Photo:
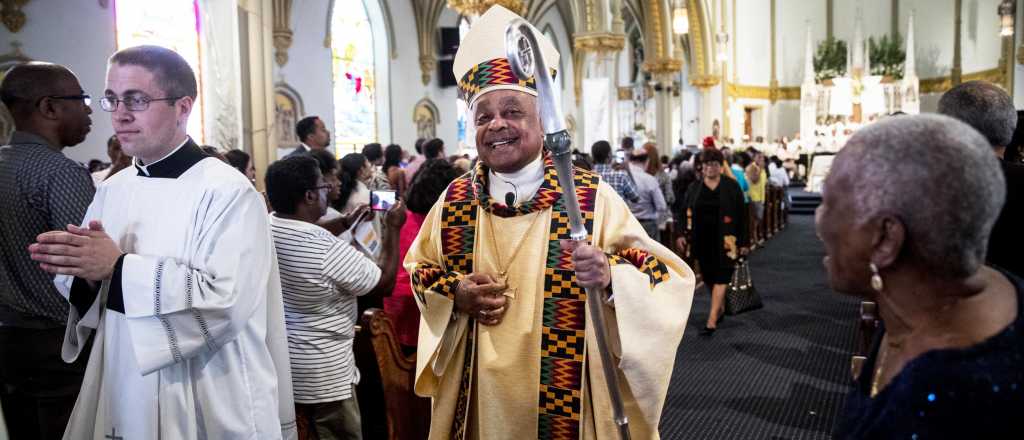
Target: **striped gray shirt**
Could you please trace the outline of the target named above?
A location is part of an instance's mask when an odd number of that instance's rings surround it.
[[[312,223],[280,218],[271,214],[270,222],[280,270],[293,383],[295,402],[306,404],[336,401],[352,397],[352,384],[359,382],[359,374],[355,364],[352,347],[357,316],[357,297],[368,293],[378,282],[381,272],[374,262],[324,229]]]
[[[41,233],[53,230],[64,230],[67,224],[80,224],[96,190],[88,170],[47,145],[47,141],[35,135],[24,132],[15,132],[9,145],[0,147],[0,240],[3,256],[0,260],[0,326],[31,328],[49,328],[64,327],[68,317],[68,303],[58,292],[53,283],[53,276],[40,269],[38,263],[31,260],[27,248]]]

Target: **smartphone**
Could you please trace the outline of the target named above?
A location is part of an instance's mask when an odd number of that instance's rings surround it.
[[[376,211],[386,211],[396,204],[396,192],[388,190],[386,191],[370,191],[370,209]]]
[[[626,158],[625,157],[625,151],[622,150],[618,150],[615,152],[616,162],[620,163],[624,163]]]

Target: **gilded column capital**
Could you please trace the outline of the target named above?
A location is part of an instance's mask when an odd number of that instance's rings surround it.
[[[586,33],[574,35],[574,49],[585,52],[615,52],[623,50],[625,46],[625,35],[606,32],[599,32],[595,33]]]
[[[669,74],[681,72],[683,65],[683,61],[679,59],[669,58],[658,58],[644,62],[643,67],[645,71],[654,74]]]
[[[448,7],[462,15],[467,16],[479,16],[488,10],[491,6],[498,5],[502,6],[522,16],[526,8],[524,0],[447,0]]]
[[[425,86],[429,84],[431,77],[431,73],[433,70],[437,61],[435,57],[430,54],[425,55],[420,55],[419,60],[421,71],[421,80]]]
[[[694,86],[699,88],[704,89],[710,88],[718,85],[720,80],[719,76],[710,74],[698,74],[690,77],[690,84]]]
[[[273,0],[273,29],[272,34],[273,44],[275,51],[274,57],[278,66],[284,66],[288,60],[288,51],[292,44],[293,40],[293,32],[290,27],[292,3],[292,0]]]
[[[273,44],[275,48],[274,58],[278,66],[284,66],[289,60],[288,50],[291,46],[293,41],[293,32],[290,30],[273,30]]]
[[[436,69],[435,42],[437,23],[445,5],[445,0],[416,0],[412,2],[415,19],[416,30],[418,35],[419,63],[421,71],[421,79],[424,85],[428,85],[432,74]]]
[[[0,18],[7,29],[12,33],[18,33],[26,22],[27,18],[22,9],[30,0],[2,0],[0,3],[1,8],[0,11]]]

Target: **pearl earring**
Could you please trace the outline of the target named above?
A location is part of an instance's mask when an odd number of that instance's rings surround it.
[[[872,272],[872,274],[870,282],[871,286],[875,291],[880,292],[884,289],[884,284],[877,267],[874,263],[869,263],[869,267]]]

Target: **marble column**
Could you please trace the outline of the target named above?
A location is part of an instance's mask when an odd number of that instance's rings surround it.
[[[696,75],[688,81],[700,91],[700,107],[698,115],[698,133],[700,138],[697,142],[698,146],[705,136],[713,136],[713,122],[719,118],[714,113],[713,90],[719,83],[719,77],[714,75]],[[721,130],[721,121],[719,121],[719,130]]]
[[[674,107],[677,103],[673,96],[674,88],[679,86],[677,81],[682,68],[682,60],[674,58],[666,58],[645,63],[646,70],[651,73],[654,84],[654,94],[656,114],[655,141],[660,153],[664,155],[671,155],[673,146],[676,142],[678,135],[673,132],[673,115]]]
[[[257,174],[257,189],[264,190],[264,177],[268,165],[276,159],[276,150],[274,143],[276,136],[275,120],[273,84],[273,0],[251,0],[239,3],[239,9],[245,13],[240,19],[244,24],[243,46],[240,50],[244,52],[243,60],[248,61],[243,64],[242,80],[243,86],[248,86],[243,90],[242,111],[244,120],[243,144],[250,146],[253,159]]]
[[[955,0],[954,5],[954,53],[953,64],[951,70],[951,80],[953,86],[959,85],[962,81],[961,50],[961,38],[962,16],[962,0]]]
[[[678,76],[678,70],[674,72],[664,73],[655,75],[655,80],[660,85],[655,90],[656,112],[657,123],[656,124],[656,141],[658,149],[661,155],[673,155],[672,149],[679,135],[673,131],[674,123],[674,111],[677,104],[676,100],[673,98],[675,80]]]
[[[833,15],[834,7],[833,0],[826,0],[826,37],[830,38],[834,36]]]
[[[891,11],[890,34],[895,35],[899,34],[899,0],[891,0]]]
[[[589,151],[591,145],[598,140],[606,140],[613,144],[618,142],[618,106],[616,56],[625,46],[625,37],[622,33],[604,32],[590,32],[575,35],[574,40],[574,48],[582,60],[578,68],[582,69],[581,76],[581,85],[577,95],[580,107],[576,140],[576,147],[583,151]]]

